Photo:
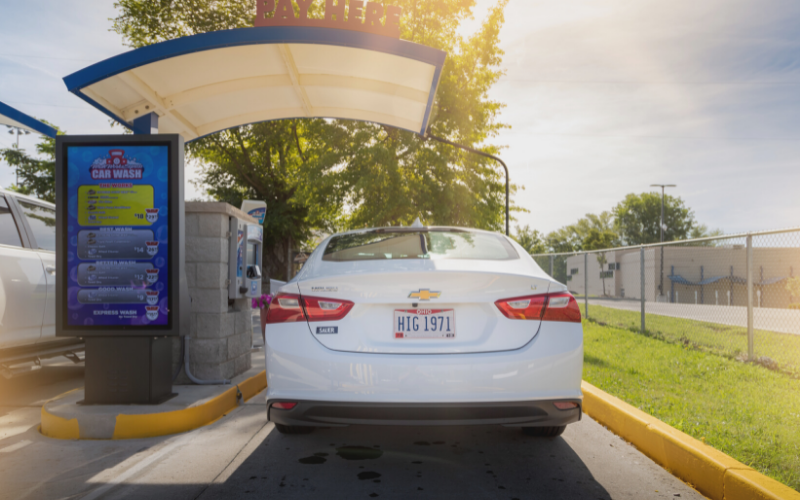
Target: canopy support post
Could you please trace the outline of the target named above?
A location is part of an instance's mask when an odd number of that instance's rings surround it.
[[[439,142],[450,145],[468,152],[492,159],[500,163],[505,171],[505,234],[509,237],[509,172],[505,163],[498,157],[470,147],[453,142],[443,138],[438,137],[432,134],[429,127],[423,137],[426,139],[430,138]]]
[[[157,114],[152,112],[138,118],[134,119],[132,128],[134,135],[153,135],[158,134],[158,124],[159,118]]]

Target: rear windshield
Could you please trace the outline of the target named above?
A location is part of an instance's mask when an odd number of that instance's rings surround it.
[[[440,231],[393,231],[382,230],[373,232],[333,236],[324,251],[323,260],[341,262],[374,260],[407,259],[452,260],[463,259],[486,260],[494,261],[519,259],[519,256],[513,247],[503,236],[485,233]]]

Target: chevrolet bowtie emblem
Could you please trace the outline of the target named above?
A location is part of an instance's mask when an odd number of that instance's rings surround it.
[[[439,298],[442,292],[433,292],[428,289],[421,289],[417,292],[413,292],[409,294],[409,298],[416,299],[423,301],[427,301],[433,299]]]

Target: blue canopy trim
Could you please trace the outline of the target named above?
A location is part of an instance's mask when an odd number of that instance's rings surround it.
[[[753,283],[756,285],[761,286],[765,286],[779,283],[788,279],[788,277],[774,277],[776,278],[772,278],[759,282]]]
[[[718,276],[707,278],[701,281],[695,282],[689,280],[679,275],[671,275],[667,277],[674,283],[689,286],[702,286],[724,281],[729,281],[735,284],[740,284],[747,285],[747,279],[735,276]],[[788,279],[788,277],[777,277],[753,283],[758,286],[766,286],[779,283]]]
[[[689,286],[703,286],[727,280],[737,284],[746,284],[746,279],[734,276],[718,276],[707,278],[697,282],[690,281],[687,279],[679,275],[671,275],[667,277],[674,283]]]
[[[136,49],[113,57],[85,68],[64,78],[68,90],[110,117],[127,127],[133,126],[83,93],[81,89],[121,73],[162,60],[193,53],[236,46],[267,44],[316,44],[356,48],[381,52],[419,61],[434,66],[435,71],[421,130],[415,132],[424,135],[427,129],[447,52],[411,42],[368,33],[337,29],[313,27],[255,27],[209,32],[166,41]]]
[[[15,109],[1,102],[0,103],[0,115],[4,116],[21,124],[26,128],[51,138],[55,138],[58,130],[38,120]]]

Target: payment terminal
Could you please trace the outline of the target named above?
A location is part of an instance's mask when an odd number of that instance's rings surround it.
[[[230,233],[231,231],[229,258],[229,299],[238,299],[248,297],[261,297],[263,228],[259,225],[249,223],[235,217],[231,217],[230,222]]]

